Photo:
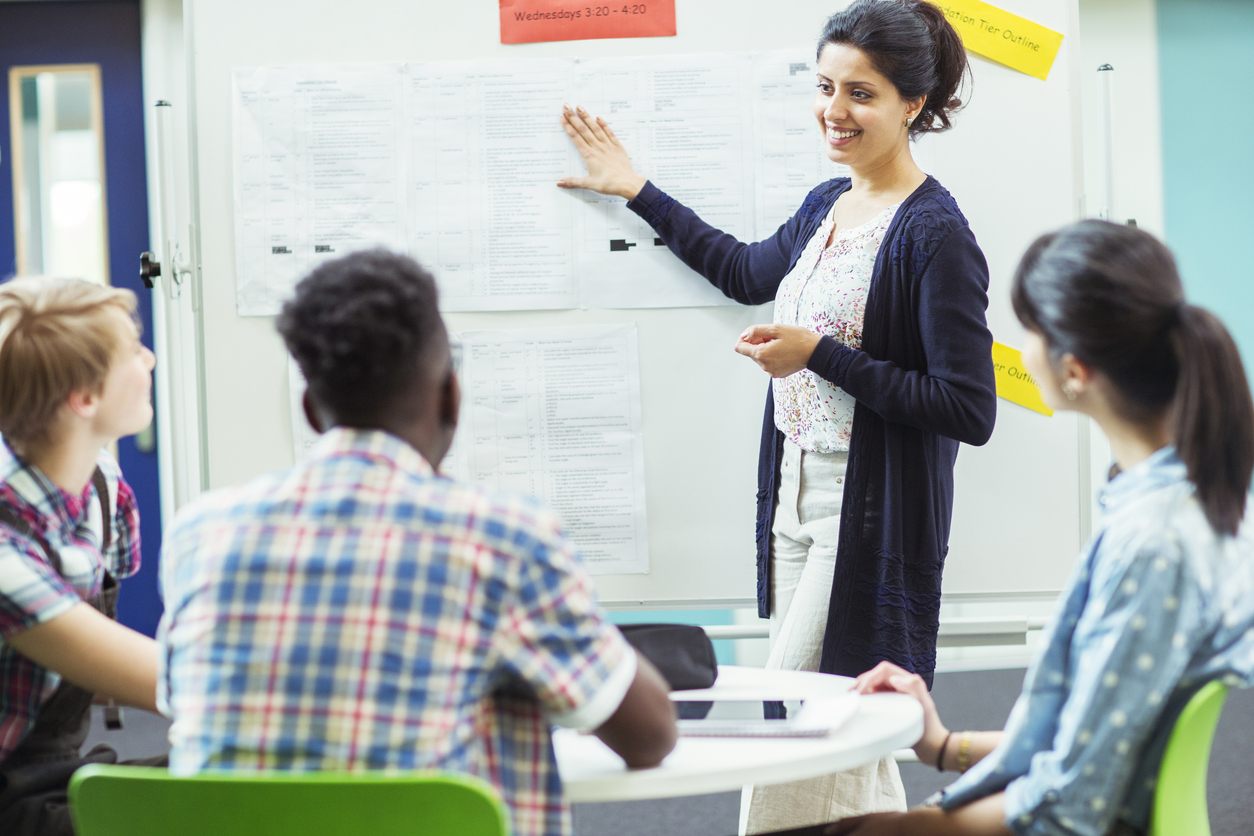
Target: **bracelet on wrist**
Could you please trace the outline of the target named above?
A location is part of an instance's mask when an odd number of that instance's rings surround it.
[[[961,734],[958,756],[957,766],[959,773],[965,773],[970,765],[971,732],[966,731]]]
[[[953,733],[952,730],[946,734],[941,747],[939,749],[938,758],[936,764],[937,772],[944,772],[943,762],[944,764],[944,757],[947,745]]]

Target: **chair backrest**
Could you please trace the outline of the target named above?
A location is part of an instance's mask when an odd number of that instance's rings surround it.
[[[163,769],[90,764],[75,773],[69,787],[69,798],[78,836],[286,836],[496,836],[509,836],[509,819],[505,807],[491,787],[474,777],[438,772],[422,772],[397,775],[311,772],[213,773],[187,778],[172,777]]]
[[[1188,702],[1172,730],[1159,768],[1149,832],[1151,836],[1211,836],[1207,800],[1207,773],[1213,736],[1227,695],[1227,687],[1217,681],[1212,681],[1201,688]]]

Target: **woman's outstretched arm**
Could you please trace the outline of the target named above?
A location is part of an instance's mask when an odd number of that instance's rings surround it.
[[[794,246],[805,224],[800,212],[783,224],[770,236],[756,243],[746,243],[704,221],[693,211],[664,193],[635,170],[624,147],[604,119],[591,116],[582,108],[574,109],[566,106],[561,117],[562,127],[580,154],[588,173],[585,177],[562,177],[556,185],[568,189],[585,189],[626,198],[629,208],[646,221],[668,248],[690,268],[701,275],[728,297],[742,304],[757,305],[773,300],[780,283],[792,265]]]

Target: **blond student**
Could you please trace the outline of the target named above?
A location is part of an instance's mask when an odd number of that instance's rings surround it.
[[[117,756],[105,747],[80,758],[94,694],[155,712],[157,657],[153,640],[113,621],[119,580],[136,572],[140,563],[138,514],[134,497],[108,449],[111,442],[145,428],[152,418],[150,391],[154,356],[140,341],[135,317],[136,299],[132,292],[74,280],[22,278],[0,285],[0,531],[0,821],[6,834],[72,834],[64,790],[72,771],[85,760],[112,761]]]

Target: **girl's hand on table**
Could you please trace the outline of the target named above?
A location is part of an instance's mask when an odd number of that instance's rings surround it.
[[[941,722],[934,702],[922,678],[884,660],[873,668],[857,677],[851,690],[861,694],[884,692],[893,692],[907,694],[919,701],[923,708],[924,716],[924,729],[922,737],[913,747],[921,762],[933,766],[937,764],[941,748],[949,731]]]
[[[754,360],[762,369],[775,378],[785,377],[805,368],[819,341],[821,335],[798,326],[771,324],[751,326],[742,333],[734,347],[735,351]]]
[[[582,107],[574,109],[565,104],[559,121],[579,153],[588,171],[586,177],[565,177],[556,182],[559,187],[569,189],[588,189],[602,194],[615,195],[631,200],[638,194],[647,180],[635,171],[625,149],[603,118],[590,116]]]

